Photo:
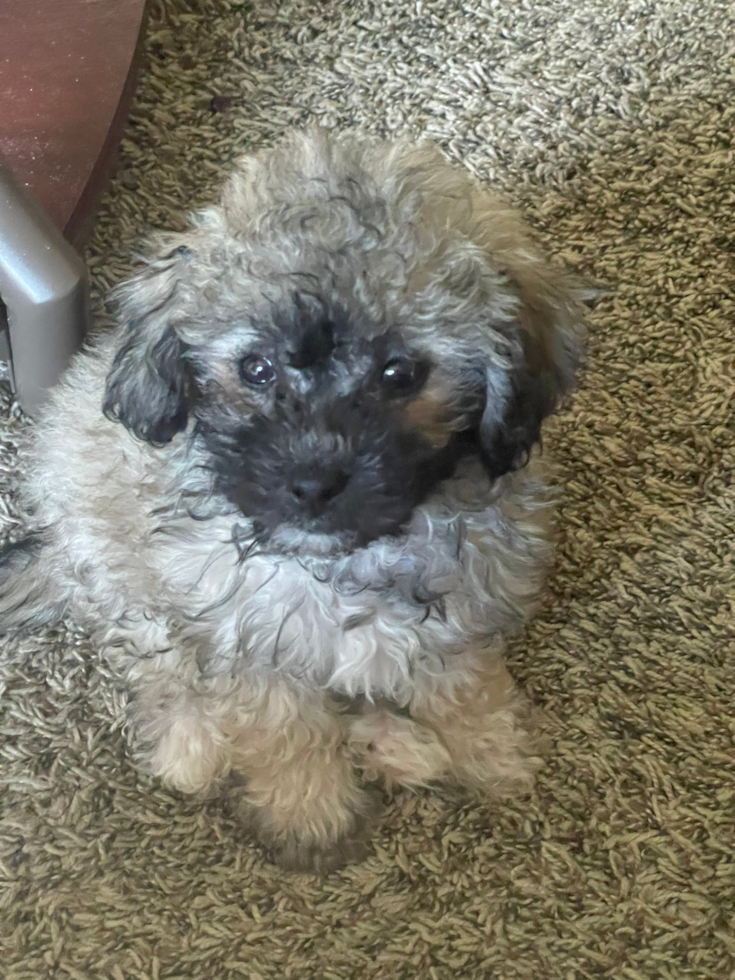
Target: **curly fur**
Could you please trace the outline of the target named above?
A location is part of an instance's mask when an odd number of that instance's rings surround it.
[[[89,628],[134,692],[136,745],[143,765],[184,792],[207,793],[229,778],[238,811],[285,864],[324,871],[362,853],[371,807],[359,774],[414,786],[450,776],[476,789],[500,790],[526,782],[531,769],[521,700],[501,664],[502,638],[520,627],[537,600],[549,554],[547,482],[534,452],[542,421],[573,381],[581,328],[579,287],[540,257],[516,217],[430,148],[329,138],[319,131],[295,136],[264,156],[242,160],[218,205],[195,215],[188,233],[163,237],[145,268],[117,290],[120,328],[78,357],[35,429],[26,494],[32,543],[7,555],[0,573],[0,622],[5,630],[26,629],[66,615]],[[280,380],[266,392],[243,382],[243,358],[266,349]],[[381,364],[411,358],[410,390],[386,393]],[[316,487],[315,508],[306,518],[300,487]]]

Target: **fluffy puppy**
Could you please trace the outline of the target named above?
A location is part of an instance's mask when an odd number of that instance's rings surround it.
[[[32,518],[28,538],[6,553],[0,579],[0,624],[5,631],[28,629],[65,616],[88,628],[131,689],[136,750],[148,770],[182,792],[201,794],[226,786],[243,818],[284,865],[324,871],[362,855],[370,798],[365,777],[414,787],[447,777],[481,792],[504,792],[528,781],[532,768],[524,727],[523,703],[502,663],[503,637],[519,628],[536,601],[548,556],[548,489],[533,453],[543,420],[573,380],[581,324],[579,288],[541,258],[516,217],[430,148],[329,137],[319,131],[291,137],[274,150],[241,161],[218,205],[196,214],[187,233],[162,238],[146,266],[118,290],[119,328],[76,359],[35,430],[24,494]]]

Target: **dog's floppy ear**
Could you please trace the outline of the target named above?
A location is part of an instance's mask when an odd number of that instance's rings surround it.
[[[581,307],[584,296],[583,288],[575,279],[548,267],[524,270],[513,278],[521,302],[514,332],[510,371],[501,376],[490,368],[487,374],[486,397],[479,433],[482,461],[489,475],[494,479],[527,464],[533,446],[540,441],[543,420],[555,409],[561,397],[572,387],[581,349],[582,322]]]
[[[155,445],[165,444],[186,426],[188,418],[188,381],[184,356],[186,348],[169,321],[179,278],[179,264],[189,251],[183,245],[162,258],[150,263],[147,268],[117,289],[115,293],[123,326],[123,340],[115,356],[107,379],[103,408],[106,417],[119,421],[137,437]]]

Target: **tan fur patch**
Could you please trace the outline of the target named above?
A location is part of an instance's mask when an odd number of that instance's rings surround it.
[[[431,727],[438,733],[452,760],[452,775],[460,783],[479,793],[503,796],[528,788],[540,760],[533,755],[534,743],[528,731],[530,716],[528,703],[518,690],[503,663],[499,647],[492,651],[477,649],[478,668],[472,681],[449,697],[439,692],[427,698],[415,698],[411,705],[411,716],[420,723]]]
[[[366,856],[365,838],[372,807],[372,798],[359,784],[344,742],[346,734],[341,716],[329,699],[305,693],[284,683],[274,683],[269,689],[264,708],[248,724],[236,726],[228,732],[234,746],[232,758],[233,769],[245,779],[246,790],[237,803],[237,814],[254,828],[261,841],[272,848],[274,859],[291,870],[325,872]]]
[[[528,367],[532,374],[537,375],[553,367],[554,363],[553,353],[550,348],[553,326],[551,315],[549,311],[527,299],[524,307],[519,311],[518,318],[519,325],[525,335],[524,351]]]
[[[222,359],[209,365],[209,374],[205,383],[208,395],[212,399],[228,406],[233,410],[247,417],[256,412],[259,407],[259,401],[242,381],[239,377],[236,364],[231,361]]]
[[[402,418],[405,426],[419,433],[436,448],[442,448],[447,445],[452,434],[467,427],[467,414],[458,410],[445,386],[441,382],[428,386],[402,410]]]

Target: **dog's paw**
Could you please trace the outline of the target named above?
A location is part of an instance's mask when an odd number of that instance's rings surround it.
[[[355,765],[362,769],[365,778],[371,781],[383,777],[388,791],[396,784],[412,788],[424,786],[442,778],[451,767],[452,761],[449,753],[433,730],[410,719],[396,714],[385,708],[376,708],[350,721],[348,743]]]
[[[351,863],[358,863],[366,858],[370,850],[369,840],[371,831],[380,808],[381,794],[369,787],[353,792],[347,808],[342,800],[330,806],[328,801],[316,801],[310,807],[289,813],[256,803],[247,793],[233,789],[230,799],[238,819],[265,847],[276,864],[288,871],[324,875]]]
[[[503,798],[525,794],[531,789],[537,772],[542,764],[541,752],[544,742],[535,726],[535,716],[520,699],[518,705],[488,715],[481,730],[475,729],[468,738],[465,731],[463,739],[452,738],[449,742],[454,763],[452,774],[454,781],[462,785],[477,798]]]
[[[183,793],[204,796],[208,795],[227,771],[227,749],[223,736],[211,725],[206,723],[194,710],[187,717],[183,713],[155,716],[140,728],[136,753],[141,764],[167,785]]]

